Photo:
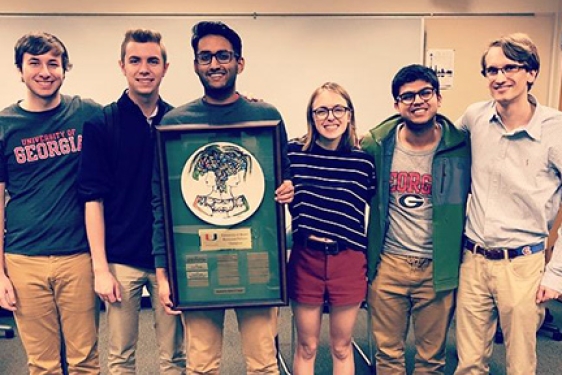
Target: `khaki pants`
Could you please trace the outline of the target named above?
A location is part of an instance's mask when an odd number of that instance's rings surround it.
[[[536,333],[544,318],[544,308],[536,304],[535,297],[545,267],[545,258],[542,252],[527,256],[522,256],[509,260],[489,260],[480,255],[476,255],[465,249],[460,275],[460,282],[457,300],[456,333],[459,363],[454,375],[481,374],[489,374],[489,361],[492,353],[493,339],[496,330],[498,314],[505,341],[507,370],[507,375],[532,375],[536,373]]]
[[[247,374],[271,374],[278,375],[279,371],[276,356],[275,337],[277,333],[277,308],[266,308],[256,307],[254,308],[239,308],[235,309],[238,321],[238,326],[241,336],[242,350],[246,360]],[[225,309],[197,311],[183,312],[186,334],[187,356],[187,375],[214,375],[219,374],[222,346]]]
[[[405,356],[406,339],[411,317],[413,325],[416,347],[415,374],[443,374],[445,369],[446,347],[446,339],[454,308],[454,291],[435,293],[433,288],[432,261],[428,259],[390,254],[382,254],[380,263],[376,277],[369,287],[368,298],[376,347],[376,375],[406,375]]]
[[[185,352],[183,340],[183,327],[180,317],[166,314],[158,298],[158,288],[154,271],[113,263],[109,265],[112,273],[121,285],[122,301],[111,304],[107,303],[106,307],[109,338],[108,365],[110,374],[136,374],[135,358],[139,329],[139,316],[143,287],[146,286],[150,294],[154,317],[157,342],[159,350],[160,374],[173,375],[185,374]]]
[[[15,289],[17,300],[17,310],[14,314],[20,337],[27,355],[30,375],[49,374],[62,374],[61,363],[61,331],[64,338],[69,374],[100,374],[97,346],[98,313],[96,296],[94,292],[93,277],[90,255],[86,253],[72,255],[58,256],[32,256],[5,254],[7,271]]]

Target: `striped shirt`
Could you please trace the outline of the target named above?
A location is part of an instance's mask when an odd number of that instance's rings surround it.
[[[288,148],[288,154],[291,165],[291,172],[295,193],[294,199],[290,206],[290,211],[293,217],[292,221],[293,237],[303,238],[314,235],[335,240],[349,248],[366,251],[367,240],[366,235],[366,208],[375,190],[375,169],[372,157],[364,152],[357,149],[347,152],[327,150],[317,145],[313,145],[309,151],[302,151],[303,144],[298,141],[290,141]]]

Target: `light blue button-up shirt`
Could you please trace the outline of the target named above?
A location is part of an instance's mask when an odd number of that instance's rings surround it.
[[[529,100],[537,106],[529,124],[508,132],[496,110],[496,101],[481,102],[471,105],[458,121],[460,127],[470,132],[472,152],[472,179],[471,190],[472,194],[468,208],[465,235],[473,241],[487,247],[500,247],[513,248],[543,242],[548,236],[549,229],[560,206],[562,194],[562,112],[539,105],[534,97],[529,96]],[[559,263],[551,264],[550,268],[562,270],[562,258]],[[557,281],[558,287],[553,289],[562,289],[562,278]]]

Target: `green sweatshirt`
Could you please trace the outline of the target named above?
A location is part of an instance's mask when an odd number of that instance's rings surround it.
[[[442,125],[442,136],[433,159],[432,170],[433,187],[432,191],[433,211],[433,283],[436,292],[451,290],[458,287],[459,268],[462,254],[462,236],[465,222],[466,204],[470,186],[470,168],[471,164],[470,145],[467,134],[456,128],[445,116],[437,115],[437,121]],[[361,142],[362,148],[374,157],[378,182],[377,191],[371,202],[368,232],[368,272],[369,282],[374,279],[389,224],[388,215],[389,205],[390,173],[396,140],[396,129],[404,120],[398,115],[394,115],[370,131]]]

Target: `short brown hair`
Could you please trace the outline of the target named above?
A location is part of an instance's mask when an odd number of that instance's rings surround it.
[[[145,29],[131,29],[126,31],[124,39],[121,45],[121,61],[124,62],[126,53],[126,47],[129,42],[146,43],[154,43],[158,44],[161,50],[162,58],[164,63],[168,62],[167,61],[167,54],[166,49],[164,45],[161,41],[162,37],[160,33],[156,31]]]
[[[68,71],[72,68],[72,64],[70,63],[67,49],[61,40],[52,34],[45,32],[33,32],[24,35],[17,41],[14,48],[15,58],[15,65],[21,72],[23,61],[23,57],[25,53],[28,53],[35,56],[44,54],[52,50],[55,55],[60,55],[61,57],[63,70]]]

